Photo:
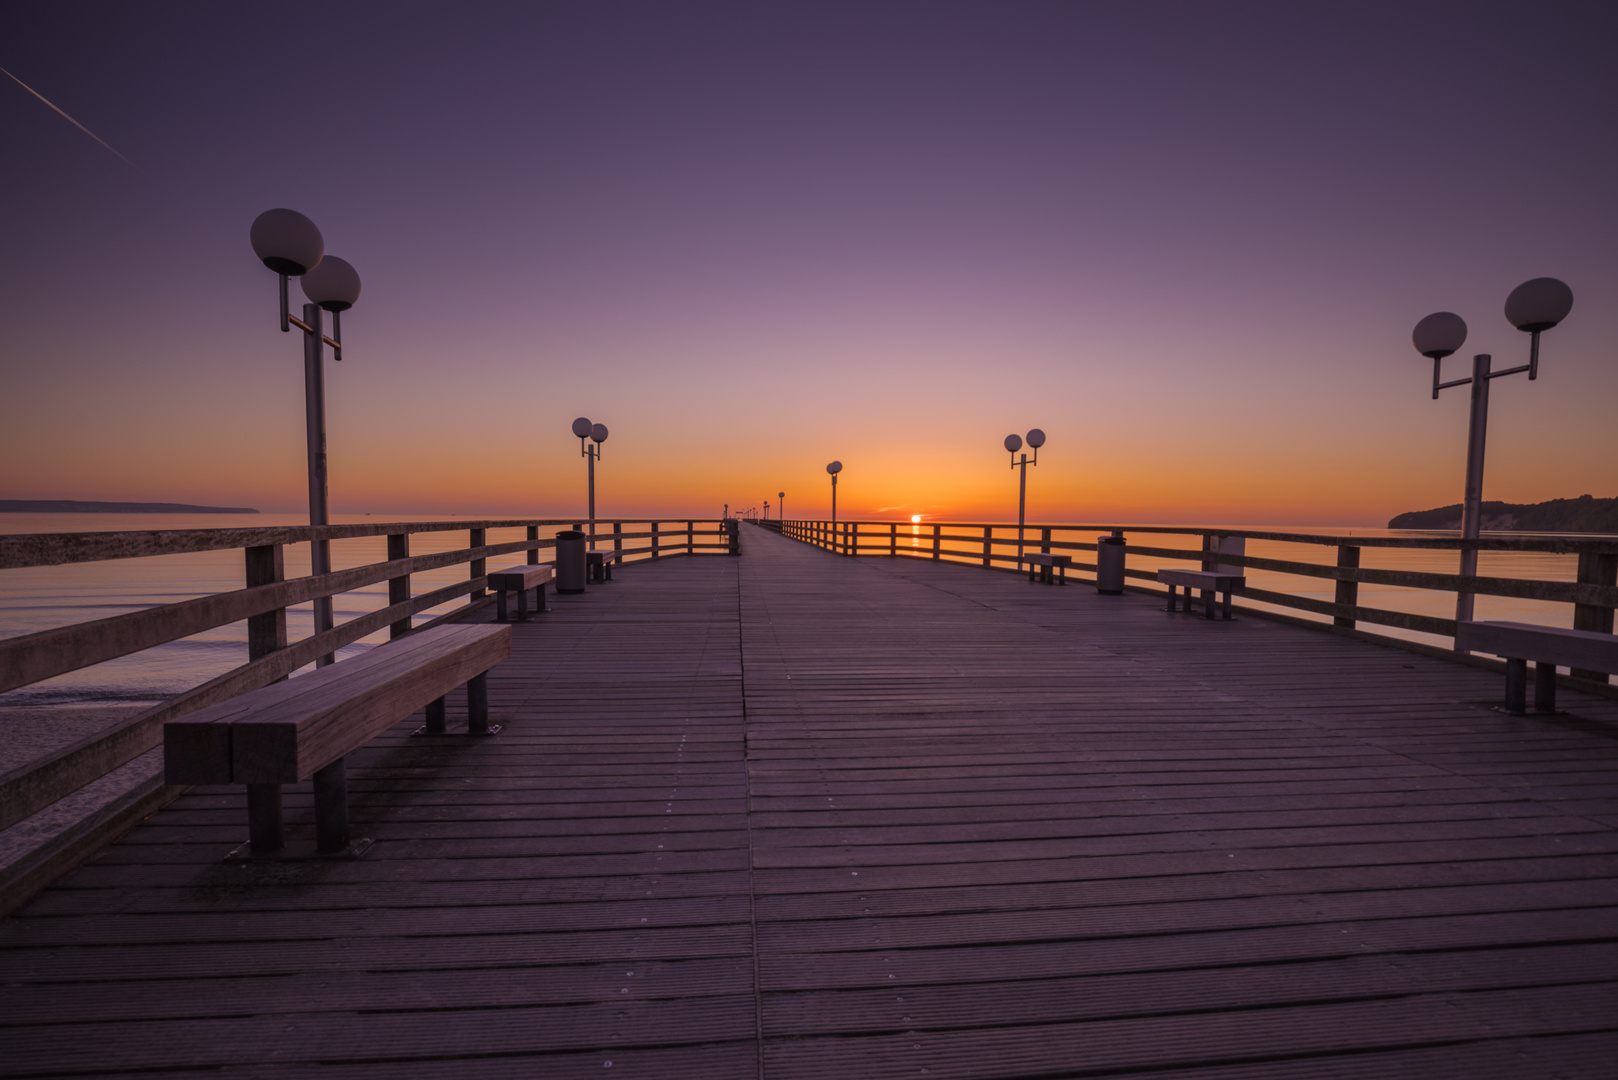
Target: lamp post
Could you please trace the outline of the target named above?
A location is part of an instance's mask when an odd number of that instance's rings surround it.
[[[836,505],[837,483],[837,475],[843,468],[841,461],[833,461],[826,466],[826,471],[831,477],[831,521],[835,526],[837,518]]]
[[[1418,353],[1433,360],[1432,396],[1435,401],[1443,389],[1464,385],[1472,386],[1462,525],[1463,541],[1477,541],[1480,531],[1481,501],[1490,383],[1494,378],[1525,372],[1530,380],[1537,379],[1539,334],[1559,324],[1570,311],[1574,299],[1568,286],[1555,278],[1541,277],[1524,282],[1511,292],[1504,305],[1505,316],[1516,328],[1531,335],[1529,363],[1492,372],[1490,354],[1474,355],[1472,376],[1447,382],[1440,382],[1441,361],[1464,345],[1468,330],[1463,319],[1451,312],[1437,312],[1422,319],[1416,326],[1411,339]],[[1477,547],[1462,546],[1459,574],[1464,578],[1477,576]],[[1458,589],[1456,621],[1470,621],[1474,614],[1474,593]]]
[[[323,237],[310,218],[289,209],[271,209],[259,215],[252,224],[249,238],[255,253],[267,267],[279,275],[280,329],[287,333],[294,325],[303,331],[304,345],[309,508],[310,526],[328,526],[327,465],[323,371],[324,346],[332,346],[334,360],[341,360],[340,313],[352,307],[360,293],[360,279],[350,263],[324,253]],[[311,574],[322,575],[330,572],[329,540],[319,539],[311,542]],[[324,597],[314,600],[314,630],[317,635],[333,628],[332,599]],[[303,305],[302,320],[289,315],[288,277],[298,276],[309,303]],[[332,336],[323,334],[323,311],[332,313]],[[318,658],[320,667],[335,662],[333,654]]]
[[[768,521],[768,512],[770,505],[766,498],[763,502],[763,521]]]
[[[1034,449],[1034,461],[1030,462],[1027,453],[1022,453],[1019,462],[1018,451],[1022,449],[1024,439],[1015,434],[1008,435],[1002,443],[1012,457],[1011,468],[1021,470],[1019,481],[1019,501],[1017,565],[1020,571],[1023,554],[1026,499],[1026,469],[1031,464],[1037,465],[1037,450],[1046,442],[1046,435],[1041,429],[1035,428],[1028,432],[1026,438],[1028,446]]]
[[[588,502],[589,536],[590,543],[593,548],[596,534],[595,495],[595,466],[601,455],[601,445],[608,437],[608,430],[605,425],[597,423],[593,424],[588,418],[580,417],[573,421],[571,429],[573,434],[581,439],[581,456],[588,458]],[[593,442],[593,446],[587,445],[587,439]]]
[[[777,511],[778,513],[778,520],[784,521],[784,490],[778,493]]]

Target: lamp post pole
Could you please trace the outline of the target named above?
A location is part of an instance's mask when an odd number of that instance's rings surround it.
[[[334,359],[341,361],[340,313],[352,307],[360,294],[360,281],[352,266],[340,258],[324,255],[324,240],[315,224],[302,214],[286,209],[271,209],[254,220],[249,237],[254,250],[267,267],[279,274],[280,329],[287,333],[296,325],[304,334],[307,460],[310,526],[328,526],[328,464],[325,422],[323,364],[325,346],[332,346]],[[319,576],[330,573],[329,539],[311,540],[311,575]],[[333,628],[332,599],[328,596],[314,599],[314,633],[319,635]],[[310,301],[303,306],[301,320],[290,316],[287,277],[300,276],[303,290]],[[332,313],[332,336],[324,335],[323,310]],[[319,667],[333,663],[336,656],[327,653],[316,660]]]
[[[587,460],[587,505],[589,525],[588,530],[590,545],[593,549],[596,535],[595,486],[595,466],[601,455],[601,445],[609,437],[606,425],[591,422],[588,418],[580,417],[573,422],[571,429],[574,435],[580,438],[581,453]],[[587,439],[593,442],[593,446],[587,444]]]
[[[1027,467],[1031,464],[1037,465],[1037,451],[1046,441],[1045,433],[1036,427],[1027,433],[1027,445],[1034,449],[1034,459],[1031,463],[1026,452],[1022,453],[1019,462],[1017,453],[1023,447],[1023,438],[1015,434],[1008,435],[1002,443],[1012,456],[1011,468],[1020,469],[1019,486],[1018,538],[1017,551],[1017,566],[1020,571],[1023,559],[1024,547]]]
[[[778,493],[778,501],[777,505],[778,519],[784,522],[784,503],[785,493],[782,491]]]
[[[324,401],[322,311],[317,304],[304,304],[303,309],[303,324],[309,328],[304,334],[309,515],[310,525],[322,527],[329,525],[327,455]],[[330,572],[329,540],[319,539],[311,543],[311,574],[319,576]],[[319,597],[314,602],[315,634],[321,633],[333,627],[332,597]],[[324,656],[318,661],[322,666],[333,661],[333,656]]]
[[[324,241],[317,227],[306,216],[284,208],[268,210],[254,219],[249,238],[256,255],[279,276],[280,330],[288,333],[295,324],[304,334],[306,421],[310,526],[318,528],[329,526],[323,370],[324,347],[331,345],[335,360],[341,360],[340,312],[353,306],[361,291],[358,275],[345,260],[324,254]],[[346,796],[346,766],[342,757],[313,772],[318,851],[329,854],[344,851],[350,844]],[[252,849],[260,854],[278,850],[284,845],[281,785],[255,782],[246,784]],[[329,539],[311,538],[311,575],[320,576],[330,573]],[[313,600],[315,637],[333,629],[332,599],[327,596]],[[297,276],[310,303],[304,305],[301,320],[290,316],[287,278]],[[332,313],[332,336],[323,331],[323,310]],[[334,663],[334,652],[316,658],[318,667]],[[285,646],[284,626],[276,635]]]
[[[1573,299],[1569,286],[1554,278],[1535,278],[1521,284],[1506,298],[1505,316],[1518,329],[1531,335],[1529,363],[1493,372],[1491,354],[1475,354],[1471,377],[1441,383],[1441,360],[1459,350],[1467,336],[1466,323],[1456,314],[1439,311],[1420,320],[1411,337],[1417,352],[1433,360],[1432,398],[1436,401],[1441,390],[1462,385],[1471,385],[1467,459],[1462,508],[1462,547],[1459,569],[1461,578],[1475,578],[1479,554],[1475,543],[1480,537],[1482,492],[1490,382],[1495,378],[1526,372],[1530,380],[1537,379],[1539,334],[1559,324],[1571,310]],[[1475,610],[1475,594],[1465,588],[1465,581],[1457,590],[1456,621],[1472,621]]]
[[[834,527],[837,520],[836,498],[837,494],[837,477],[843,467],[841,461],[833,461],[826,466],[826,471],[831,477],[831,522]]]

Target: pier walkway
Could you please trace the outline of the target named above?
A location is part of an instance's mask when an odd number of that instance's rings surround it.
[[[241,790],[193,789],[0,924],[0,1076],[620,1078],[1131,1077],[1154,1078],[1613,1078],[1618,1060],[1618,703],[1566,691],[1557,718],[1500,715],[1500,676],[1366,642],[1249,617],[1224,624],[1164,612],[1158,602],[928,560],[846,559],[749,527],[740,558],[701,557],[637,564],[514,631],[514,656],[491,674],[492,740],[412,740],[406,723],[349,759],[355,831],[377,845],[359,861],[224,863],[246,831]],[[307,784],[287,795],[292,835],[312,829]]]

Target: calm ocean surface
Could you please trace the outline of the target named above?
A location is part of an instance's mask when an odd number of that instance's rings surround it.
[[[0,570],[0,638],[6,638],[243,587],[243,552],[230,550],[20,570]],[[161,701],[246,662],[246,626],[242,622],[1,695],[0,705],[140,704]],[[40,533],[260,527],[304,524],[304,515],[0,514],[0,533]],[[1576,557],[1534,553],[1482,553],[1481,575],[1569,581],[1575,580]],[[1443,617],[1453,616],[1453,594],[1378,586],[1361,586],[1361,605]],[[1572,606],[1483,596],[1477,598],[1477,616],[1571,627]],[[1457,553],[1365,548],[1361,566],[1448,573],[1456,571]],[[1332,600],[1333,582],[1257,571],[1248,576],[1253,586],[1324,600]],[[1249,541],[1248,555],[1331,565],[1336,561],[1334,547]],[[385,560],[385,538],[377,537],[332,542],[333,567],[339,569]],[[337,597],[337,623],[386,606],[386,582]],[[469,535],[460,530],[412,536],[412,555],[466,547]],[[465,566],[414,575],[413,588],[419,592],[465,579]],[[1264,526],[1272,531],[1361,536],[1422,535],[1363,528],[1294,528]],[[288,636],[295,640],[312,632],[312,607],[305,605],[288,610]],[[288,577],[308,573],[308,546],[292,545],[285,550]],[[900,536],[917,548],[930,549],[930,526],[900,527]],[[344,648],[340,655],[355,655],[386,640],[386,630]],[[1137,542],[1157,546],[1189,546],[1187,537],[1141,537]],[[489,543],[523,539],[521,528],[489,531]],[[1148,570],[1168,562],[1131,555],[1130,568]],[[1446,639],[1382,629],[1384,633],[1447,646]],[[367,516],[334,516],[335,524],[391,520]],[[411,520],[458,520],[452,517],[419,517]],[[417,614],[422,622],[442,611]]]

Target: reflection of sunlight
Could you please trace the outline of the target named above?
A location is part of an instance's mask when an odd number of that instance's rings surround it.
[[[911,547],[920,547],[919,533],[920,535],[920,524],[922,516],[918,513],[911,516],[912,528],[912,538]]]

